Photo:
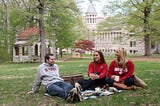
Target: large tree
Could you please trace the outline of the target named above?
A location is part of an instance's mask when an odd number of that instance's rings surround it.
[[[54,36],[55,34],[55,39],[57,39],[57,45],[60,51],[59,51],[61,55],[62,58],[62,49],[70,47],[72,47],[74,42],[79,36],[81,34],[76,33],[78,32],[80,33],[81,31],[82,30],[78,28],[82,26],[82,22],[80,16],[79,9],[78,9],[76,4],[74,0],[67,1],[63,0],[58,1],[58,2],[56,0],[53,2],[57,2],[57,3],[53,3],[48,5],[49,10],[50,10],[48,14],[50,17],[47,22],[48,31],[53,33]]]
[[[157,23],[160,23],[160,19],[159,21],[160,16],[159,11],[160,13],[160,1],[158,0],[127,0],[122,2],[116,0],[112,2],[111,1],[111,5],[106,5],[106,10],[112,11],[112,13],[115,13],[111,15],[120,14],[121,14],[122,17],[119,17],[122,19],[121,22],[124,25],[128,27],[128,30],[136,32],[135,33],[135,35],[139,36],[143,36],[144,40],[145,44],[144,42],[145,48],[144,46],[145,52],[144,56],[150,56],[151,54],[151,42],[152,38],[153,38],[159,34],[158,29],[159,31],[160,27]]]
[[[45,7],[44,0],[38,0],[39,4],[38,6],[39,12],[39,22],[38,20],[39,24],[39,27],[40,31],[39,29],[40,34],[41,48],[41,62],[42,62],[46,61],[44,59],[45,54],[46,56],[46,39],[44,29],[44,17]]]
[[[40,47],[42,47],[41,52],[41,59],[43,62],[42,58],[45,54],[46,53],[45,48],[45,39],[48,38],[54,40],[58,39],[58,47],[63,49],[64,48],[69,47],[73,45],[74,40],[78,38],[78,36],[75,37],[76,34],[73,32],[79,31],[81,31],[74,26],[78,26],[82,23],[80,18],[79,17],[79,11],[74,0],[67,1],[65,0],[36,0],[38,1],[32,0],[7,0],[3,0],[3,2],[0,2],[0,4],[8,3],[10,8],[10,9],[7,20],[9,17],[10,21],[10,25],[9,25],[7,21],[5,21],[5,17],[7,14],[7,12],[5,13],[4,5],[1,5],[0,8],[3,8],[0,11],[3,15],[1,15],[0,20],[1,26],[0,28],[3,29],[3,34],[5,36],[1,36],[2,38],[6,40],[0,40],[1,43],[0,48],[0,52],[4,52],[3,49],[6,44],[4,43],[7,41],[7,37],[5,33],[7,28],[3,26],[10,26],[10,29],[10,33],[8,34],[14,35],[12,38],[10,36],[9,39],[14,39],[15,34],[18,34],[24,30],[25,28],[37,25],[39,25],[40,29],[40,37],[39,37],[43,46]],[[8,45],[13,45],[13,41],[12,43]],[[12,51],[12,48],[9,49]],[[1,32],[2,34],[2,29]],[[57,36],[52,36],[55,35]]]
[[[13,44],[17,29],[16,28],[17,26],[22,25],[23,21],[22,23],[22,17],[21,19],[20,12],[21,14],[20,10],[15,10],[13,7],[14,5],[5,0],[2,0],[0,3],[1,4],[0,9],[0,37],[0,62],[11,61],[12,59],[12,52]]]

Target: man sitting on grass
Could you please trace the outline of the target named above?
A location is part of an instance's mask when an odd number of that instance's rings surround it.
[[[64,99],[68,102],[72,102],[81,101],[83,100],[83,95],[82,97],[81,92],[78,88],[78,86],[75,87],[70,84],[71,83],[65,82],[64,81],[60,76],[59,73],[59,68],[57,64],[53,64],[55,63],[54,56],[53,54],[46,54],[45,59],[45,63],[43,63],[40,65],[39,65],[37,73],[33,87],[31,91],[27,92],[27,94],[32,94],[37,92],[40,87],[42,81],[42,84],[44,84],[46,89],[46,93],[52,96],[56,96],[60,97]]]

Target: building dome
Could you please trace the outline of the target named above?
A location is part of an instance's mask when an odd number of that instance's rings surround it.
[[[94,7],[94,6],[91,0],[90,0],[88,8],[86,12],[86,14],[91,13],[97,13],[95,8]]]

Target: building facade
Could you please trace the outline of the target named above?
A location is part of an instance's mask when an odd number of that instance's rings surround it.
[[[41,43],[39,39],[39,28],[37,27],[30,27],[32,28],[28,28],[20,34],[16,36],[15,42],[13,46],[13,62],[27,62],[40,61],[41,51]],[[47,52],[54,53],[56,49],[55,50],[55,46],[53,47],[48,45],[50,45],[49,43],[50,41],[46,39],[46,42]],[[53,40],[52,43],[54,43]]]
[[[88,39],[93,41],[95,44],[95,50],[100,50],[105,54],[110,54],[114,53],[117,48],[122,47],[126,49],[128,54],[144,54],[144,45],[143,38],[136,38],[134,35],[134,33],[127,32],[127,31],[123,29],[123,27],[119,29],[105,29],[107,28],[101,29],[97,29],[98,24],[104,21],[105,21],[106,18],[108,18],[106,14],[104,14],[104,16],[99,17],[97,14],[96,10],[93,5],[92,1],[89,2],[88,8],[83,19],[84,19],[84,23],[88,32],[87,33]]]

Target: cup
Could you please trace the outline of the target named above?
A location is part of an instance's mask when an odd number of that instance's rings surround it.
[[[115,76],[115,81],[119,82],[119,76]]]
[[[101,88],[97,87],[95,88],[95,92],[101,93],[99,92],[101,92]]]

